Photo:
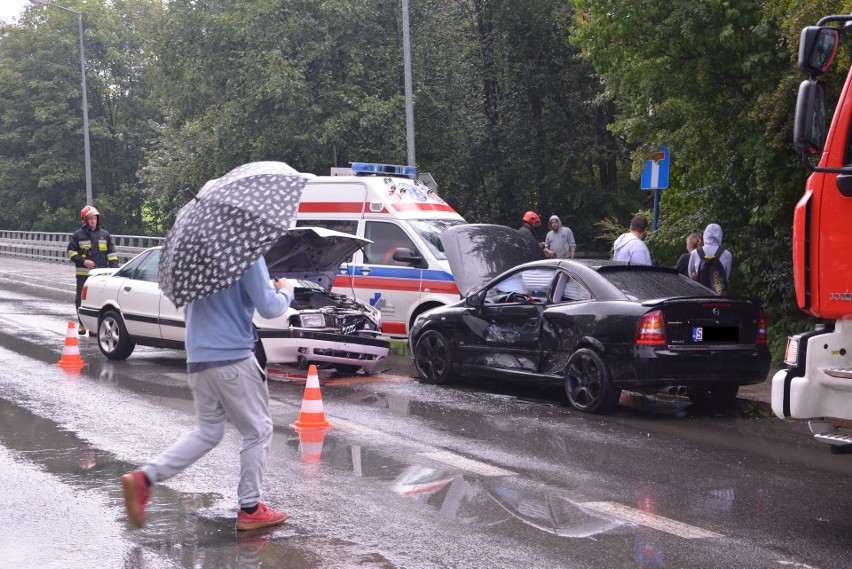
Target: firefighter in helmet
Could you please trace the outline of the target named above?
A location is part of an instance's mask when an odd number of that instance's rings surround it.
[[[95,207],[88,205],[81,210],[80,216],[83,223],[82,227],[73,233],[69,242],[67,250],[67,258],[76,265],[76,288],[75,305],[78,312],[80,308],[82,290],[90,270],[96,268],[118,267],[119,261],[117,253],[110,234],[100,226],[100,213]],[[86,334],[87,330],[79,319],[78,313],[78,334]],[[90,330],[89,334],[95,336],[96,332]]]
[[[541,226],[541,220],[539,215],[533,211],[527,211],[522,217],[522,224],[518,231],[534,239],[536,239],[532,228]]]

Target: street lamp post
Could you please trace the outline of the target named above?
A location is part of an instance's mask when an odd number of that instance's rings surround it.
[[[409,5],[408,0],[402,0],[403,34],[404,62],[405,109],[406,123],[406,134],[408,165],[416,168],[413,104],[412,67],[410,49],[409,14]]]
[[[80,62],[82,81],[82,99],[84,142],[85,175],[86,187],[86,205],[92,205],[91,162],[90,155],[89,132],[88,109],[87,95],[86,72],[84,52],[83,27],[83,17],[82,12],[69,9],[45,0],[29,0],[35,4],[57,8],[77,15],[79,32],[80,54]]]

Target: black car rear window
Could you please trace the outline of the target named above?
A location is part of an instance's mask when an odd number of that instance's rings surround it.
[[[622,269],[607,267],[605,271],[598,271],[601,275],[631,299],[642,301],[667,297],[692,297],[699,296],[716,297],[715,293],[693,280],[678,273],[649,270],[637,270],[626,267]]]

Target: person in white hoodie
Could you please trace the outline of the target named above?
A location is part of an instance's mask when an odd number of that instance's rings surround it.
[[[618,237],[614,244],[614,253],[613,260],[636,265],[652,265],[650,253],[644,242],[648,228],[648,222],[646,217],[641,215],[636,215],[631,221],[629,232],[623,234]]]
[[[703,247],[701,247],[705,255],[713,256],[721,246],[723,234],[721,227],[715,223],[710,223],[705,229],[703,235]],[[689,274],[694,280],[698,280],[698,272],[701,260],[699,256],[699,248],[694,248],[691,253],[688,268]],[[730,279],[733,256],[725,247],[719,258],[725,272],[726,279]]]

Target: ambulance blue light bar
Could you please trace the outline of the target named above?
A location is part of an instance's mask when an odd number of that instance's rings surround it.
[[[415,175],[415,168],[411,166],[394,165],[371,163],[364,163],[356,162],[351,164],[352,171],[357,175],[372,174],[384,174],[399,175],[413,178]]]

